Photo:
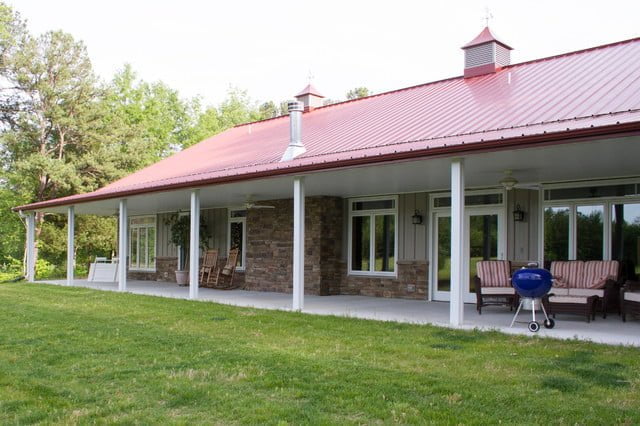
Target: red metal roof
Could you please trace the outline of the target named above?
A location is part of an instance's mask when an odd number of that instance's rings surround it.
[[[466,79],[458,77],[318,108],[303,114],[302,138],[307,151],[292,161],[281,163],[280,159],[288,144],[290,119],[286,116],[238,126],[228,130],[94,192],[23,206],[25,210],[183,187],[189,187],[361,164],[489,149],[554,141],[582,135],[604,135],[631,130],[640,130],[640,38],[506,67],[495,73]]]
[[[491,42],[495,42],[500,44],[508,49],[513,50],[513,48],[502,42],[492,33],[489,27],[485,27],[478,36],[477,36],[471,41],[461,48],[464,49],[486,43]]]

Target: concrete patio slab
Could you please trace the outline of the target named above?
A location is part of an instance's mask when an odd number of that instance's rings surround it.
[[[555,329],[542,329],[537,333],[530,333],[524,323],[516,323],[513,328],[508,327],[514,314],[502,307],[484,308],[482,315],[478,315],[474,305],[468,304],[465,308],[464,324],[457,328],[466,329],[497,330],[504,333],[565,339],[578,339],[600,343],[630,345],[640,347],[640,321],[631,319],[624,323],[617,314],[609,314],[607,319],[597,316],[595,321],[587,323],[583,317],[568,315],[557,315]],[[449,304],[445,302],[432,302],[415,300],[393,299],[359,296],[319,296],[305,295],[303,313],[420,324],[428,324],[449,327]],[[228,291],[200,288],[198,301],[207,301],[236,306],[292,311],[292,294],[235,290]],[[128,281],[127,291],[136,294],[183,299],[189,299],[189,287],[181,287],[173,283],[145,281]],[[74,281],[74,286],[110,291],[117,291],[117,282],[90,282],[79,279]],[[50,280],[39,282],[66,286],[66,280]],[[530,310],[520,314],[519,320],[527,321],[531,318]]]

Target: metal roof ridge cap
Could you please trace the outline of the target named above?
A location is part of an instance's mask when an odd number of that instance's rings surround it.
[[[508,70],[514,67],[540,62],[544,62],[546,61],[574,55],[586,53],[590,51],[598,50],[616,46],[624,44],[630,44],[634,42],[640,42],[640,36],[628,39],[604,44],[590,47],[573,51],[566,52],[545,57],[539,58],[534,59],[522,62],[511,64],[503,66],[500,70]]]

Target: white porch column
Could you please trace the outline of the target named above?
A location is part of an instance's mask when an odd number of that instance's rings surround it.
[[[68,206],[68,224],[67,247],[67,285],[72,287],[74,279],[74,270],[75,262],[74,249],[75,227],[75,219],[74,206]]]
[[[464,233],[465,201],[464,188],[465,184],[464,173],[464,163],[462,159],[453,159],[451,166],[451,260],[450,280],[451,284],[450,295],[450,324],[454,326],[462,325],[463,321],[464,295],[463,287],[465,280],[463,273],[465,232]]]
[[[294,213],[293,236],[293,305],[292,303],[293,310],[299,311],[303,309],[304,301],[304,256],[305,250],[304,246],[305,236],[304,232],[305,222],[305,202],[304,177],[296,177],[294,180]]]
[[[191,192],[190,207],[190,246],[189,261],[189,299],[195,299],[198,297],[199,277],[199,248],[200,208],[199,190],[194,190]]]
[[[26,214],[26,266],[25,277],[28,282],[34,282],[35,280],[35,212],[31,212]]]
[[[119,239],[118,260],[118,291],[126,291],[127,287],[127,266],[128,244],[128,224],[127,201],[126,199],[121,199],[119,205],[119,234],[118,241]]]

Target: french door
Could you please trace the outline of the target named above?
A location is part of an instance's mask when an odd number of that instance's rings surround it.
[[[505,235],[504,212],[502,207],[474,207],[465,209],[465,230],[466,240],[464,246],[463,266],[464,271],[463,276],[468,277],[463,284],[463,300],[467,303],[474,303],[476,299],[474,277],[476,273],[476,263],[481,260],[487,260],[504,259],[505,247]],[[449,301],[451,283],[450,279],[451,243],[450,237],[451,227],[451,217],[449,211],[439,211],[434,214],[432,226],[432,255],[431,280],[433,287],[433,300]]]

